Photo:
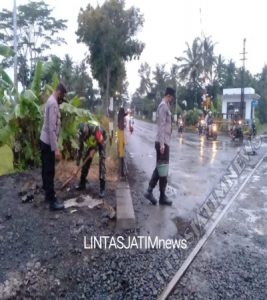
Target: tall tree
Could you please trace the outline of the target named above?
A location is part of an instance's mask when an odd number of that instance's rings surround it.
[[[153,92],[156,102],[156,106],[159,105],[160,102],[164,95],[165,90],[168,82],[170,78],[169,74],[165,69],[165,65],[157,65],[155,71],[152,72],[153,76],[154,87],[153,88]]]
[[[217,85],[223,86],[224,82],[224,80],[226,72],[226,66],[224,58],[223,59],[222,55],[219,55],[216,61],[215,71],[214,80],[215,81],[219,84]]]
[[[95,99],[94,95],[93,84],[92,80],[87,71],[86,65],[84,61],[82,61],[79,65],[75,66],[74,71],[72,75],[72,79],[73,85],[72,83],[72,88],[76,93],[79,97],[84,97],[85,101],[84,107],[88,108],[92,108],[94,103],[93,103]]]
[[[61,71],[61,75],[64,82],[67,87],[68,88],[70,88],[72,86],[73,76],[73,72],[74,64],[71,58],[67,53],[65,56],[65,57],[62,62]]]
[[[211,38],[212,37],[205,37],[203,41],[202,42],[202,53],[203,65],[204,75],[204,79],[209,81],[209,83],[213,82],[214,77],[213,79],[214,74],[213,74],[215,66],[216,66],[217,58],[214,53],[214,48],[216,44],[214,44]]]
[[[227,65],[226,64],[226,69],[225,80],[223,86],[227,88],[231,88],[235,87],[235,81],[236,77],[237,69],[234,62],[231,59]]]
[[[59,57],[55,55],[51,55],[46,63],[44,64],[43,69],[42,80],[44,84],[50,84],[53,82],[53,78],[54,74],[57,74],[59,76],[60,76],[62,67],[62,61]]]
[[[140,77],[140,86],[138,90],[138,94],[143,95],[150,93],[153,87],[153,85],[151,79],[151,67],[147,64],[149,63],[142,63],[138,71],[138,73]]]
[[[184,52],[185,56],[181,57],[175,57],[178,63],[179,72],[179,76],[182,81],[187,81],[189,85],[190,88],[194,90],[194,107],[197,103],[198,88],[201,84],[201,75],[203,72],[202,49],[202,43],[200,39],[201,38],[195,38],[192,44],[192,47],[187,43],[186,42],[187,48]]]
[[[117,81],[121,81],[125,75],[125,69],[124,65],[127,60],[138,58],[144,48],[144,44],[135,39],[134,36],[143,24],[143,17],[140,13],[139,9],[132,7],[126,10],[124,0],[108,0],[101,6],[93,7],[89,4],[85,10],[82,9],[78,17],[78,28],[77,32],[79,42],[85,43],[89,48],[90,52],[89,61],[91,66],[93,77],[97,79],[102,92],[106,94],[104,105],[106,107],[109,99],[110,93],[115,93],[116,87],[122,85]]]
[[[46,3],[42,1],[30,1],[28,4],[18,6],[17,11],[18,50],[18,78],[25,87],[29,81],[29,76],[33,74],[37,60],[44,57],[44,51],[50,49],[52,45],[61,45],[65,40],[58,35],[62,30],[66,29],[66,20],[60,19],[56,19],[51,16],[52,11]],[[5,8],[0,14],[0,41],[12,47],[13,43],[13,13]],[[4,66],[8,67],[13,64],[13,60],[9,60],[4,61]]]

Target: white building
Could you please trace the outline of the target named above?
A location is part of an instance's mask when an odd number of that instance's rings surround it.
[[[224,120],[225,119],[230,119],[232,118],[234,114],[240,114],[241,100],[241,88],[234,88],[230,89],[223,89],[222,108],[222,112]],[[257,106],[259,98],[261,97],[257,94],[256,94],[254,89],[249,87],[245,88],[244,89],[244,102],[245,118],[250,124],[250,121],[254,118],[255,108]]]

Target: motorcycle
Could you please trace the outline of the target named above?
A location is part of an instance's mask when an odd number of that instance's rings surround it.
[[[133,132],[133,126],[134,122],[132,116],[129,121],[129,130],[132,135]]]
[[[217,129],[217,125],[213,123],[212,125],[211,123],[211,130],[209,130],[209,125],[206,129],[206,136],[207,140],[211,138],[215,141],[216,139],[217,141],[217,134],[218,136]]]
[[[243,142],[244,134],[243,136],[242,121],[240,120],[237,122],[236,123],[232,128],[230,134],[233,142],[237,140],[241,143]]]
[[[202,119],[201,119],[198,125],[198,129],[199,135],[202,135],[204,132],[205,125],[205,121]]]
[[[183,131],[183,129],[184,125],[182,120],[179,120],[178,123],[178,133],[182,133]]]

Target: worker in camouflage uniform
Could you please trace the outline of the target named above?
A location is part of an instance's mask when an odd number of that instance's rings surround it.
[[[93,157],[97,149],[99,153],[99,170],[100,190],[99,197],[104,197],[106,181],[106,168],[105,164],[106,152],[106,142],[107,138],[105,129],[100,126],[98,122],[94,121],[88,121],[90,122],[80,124],[78,133],[79,143],[79,148],[77,152],[77,160],[76,162],[78,167],[80,165],[80,161],[83,155],[84,149],[86,149],[83,161],[85,162],[83,166],[81,172],[80,183],[76,187],[77,190],[84,190],[86,187],[86,178],[88,174]],[[85,163],[86,158],[87,160]]]

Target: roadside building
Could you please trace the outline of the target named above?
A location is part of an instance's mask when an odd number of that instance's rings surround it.
[[[241,99],[241,88],[232,88],[230,89],[223,89],[222,108],[222,112],[224,120],[225,119],[232,119],[236,115],[240,115]],[[258,94],[256,94],[254,89],[250,87],[246,87],[245,89],[244,87],[244,102],[245,120],[250,124],[252,123],[251,122],[255,116],[255,108],[258,104],[260,97]]]

